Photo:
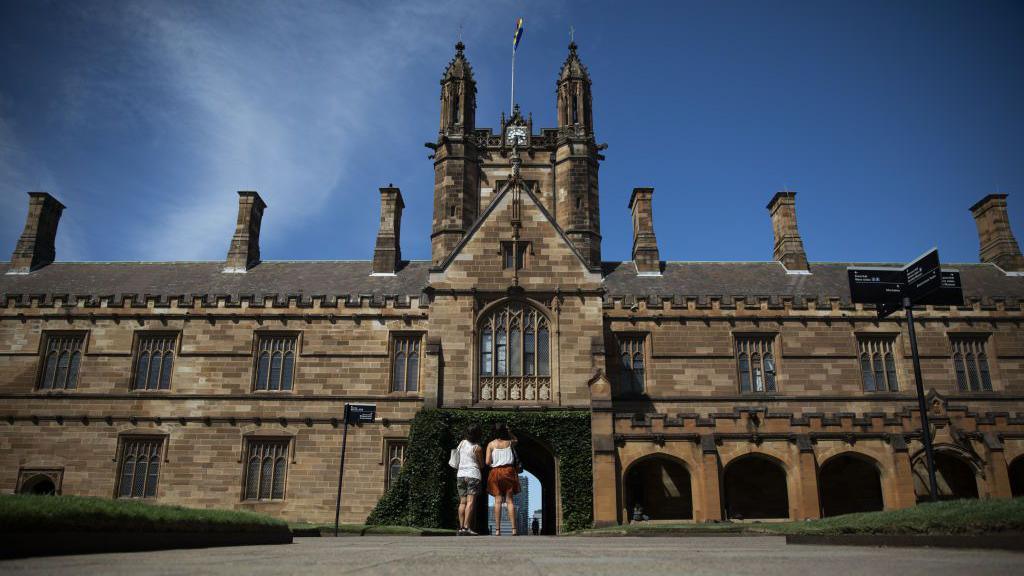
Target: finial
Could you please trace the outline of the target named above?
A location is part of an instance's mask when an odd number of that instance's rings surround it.
[[[577,44],[573,41],[571,41],[568,48],[569,48],[570,52],[574,55],[576,54],[577,46]]]
[[[518,117],[521,115],[520,112],[520,107],[518,103],[515,103],[513,107],[513,117]]]
[[[462,54],[465,48],[465,46],[461,40],[461,39],[456,43],[455,47],[458,54]],[[460,35],[461,37],[461,32]]]

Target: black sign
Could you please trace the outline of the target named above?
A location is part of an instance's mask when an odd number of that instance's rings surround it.
[[[940,277],[940,284],[939,288],[918,301],[917,303],[927,305],[962,306],[964,302],[960,274],[958,270],[942,270]]]
[[[912,303],[920,303],[926,296],[939,289],[941,284],[940,263],[937,249],[932,249],[904,268],[905,278],[904,296],[910,298]]]
[[[346,407],[348,411],[347,417],[356,423],[370,423],[374,422],[376,409],[376,405],[372,404],[347,404]]]
[[[910,298],[912,304],[959,306],[964,304],[959,270],[940,270],[937,249],[932,249],[912,263],[903,268],[847,268],[852,301],[856,303],[875,304],[880,317],[884,317],[902,308],[904,297]]]
[[[847,269],[852,301],[856,303],[879,304],[901,304],[903,296],[903,284],[905,277],[903,270],[898,268],[852,268]]]

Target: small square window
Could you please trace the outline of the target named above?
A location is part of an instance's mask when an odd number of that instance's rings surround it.
[[[148,498],[155,497],[159,474],[161,459],[162,438],[125,438],[122,443],[120,458],[120,470],[117,493],[119,498]]]
[[[643,394],[645,389],[645,334],[621,334],[616,337],[619,343],[620,373],[620,389],[623,394]]]
[[[871,392],[898,391],[899,387],[894,348],[895,337],[887,336],[863,336],[858,338],[859,352],[859,360],[862,373],[862,382],[864,391]]]
[[[392,382],[391,391],[396,392],[417,392],[419,387],[420,365],[422,334],[416,333],[412,334],[393,334],[392,339],[391,353],[392,357]]]
[[[52,390],[73,389],[77,387],[85,337],[84,333],[45,334],[45,343],[42,361],[42,370],[40,376],[38,388],[42,390]]]
[[[774,337],[770,335],[736,337],[737,364],[741,393],[760,393],[776,391],[776,364],[773,352]]]
[[[986,336],[956,336],[950,338],[953,351],[953,360],[958,389],[967,392],[992,391],[992,383],[986,351]]]
[[[280,500],[284,498],[288,459],[289,440],[277,438],[268,439],[258,438],[249,438],[247,442],[247,457],[245,466],[244,489],[244,500]]]
[[[405,462],[408,444],[407,440],[386,440],[386,453],[387,457],[385,463],[386,467],[385,472],[385,487],[390,488],[396,481]]]
[[[529,241],[506,241],[501,243],[502,267],[507,270],[515,269],[520,270],[524,268],[525,264],[526,255],[529,250]]]
[[[261,334],[257,337],[255,391],[291,391],[293,387],[295,360],[298,338],[296,334]]]
[[[140,334],[136,347],[135,373],[132,382],[132,390],[169,390],[172,374],[177,336],[173,334]]]

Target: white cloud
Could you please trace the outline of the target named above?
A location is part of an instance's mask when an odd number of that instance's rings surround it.
[[[345,174],[345,157],[369,132],[374,120],[374,97],[394,84],[399,71],[415,53],[450,42],[449,35],[429,33],[453,12],[447,4],[435,2],[393,5],[357,5],[329,2],[214,4],[199,10],[175,5],[136,5],[122,20],[133,28],[145,61],[156,63],[148,75],[181,106],[177,110],[142,110],[149,119],[175,125],[158,127],[187,135],[195,163],[182,165],[193,173],[180,175],[170,200],[160,212],[162,221],[137,228],[134,242],[144,259],[222,259],[234,222],[235,190],[258,189],[272,208],[273,218],[264,224],[279,233],[327,205],[333,190]]]

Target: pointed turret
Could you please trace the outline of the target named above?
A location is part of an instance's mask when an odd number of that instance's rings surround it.
[[[475,222],[479,212],[479,163],[477,146],[474,139],[476,103],[476,86],[471,66],[464,53],[465,46],[461,41],[456,44],[456,54],[446,68],[441,79],[441,111],[438,140],[435,144],[428,144],[434,151],[435,184],[434,189],[434,205],[432,229],[432,261],[436,264],[442,261],[460,241],[465,233]]]
[[[595,142],[592,117],[591,81],[589,73],[578,56],[576,42],[570,42],[569,53],[559,73],[557,88],[558,140],[556,151],[556,220],[577,248],[586,258],[592,268],[599,268],[601,261],[601,243],[598,188],[598,173],[601,148]]]
[[[465,46],[461,41],[456,44],[456,54],[446,68],[441,80],[441,111],[440,134],[470,134],[475,128],[476,86],[471,66],[465,56]]]
[[[578,56],[576,43],[572,41],[569,45],[569,53],[560,71],[557,85],[558,103],[558,124],[560,129],[568,129],[579,135],[593,135],[593,122],[591,104],[591,82],[588,70]]]

